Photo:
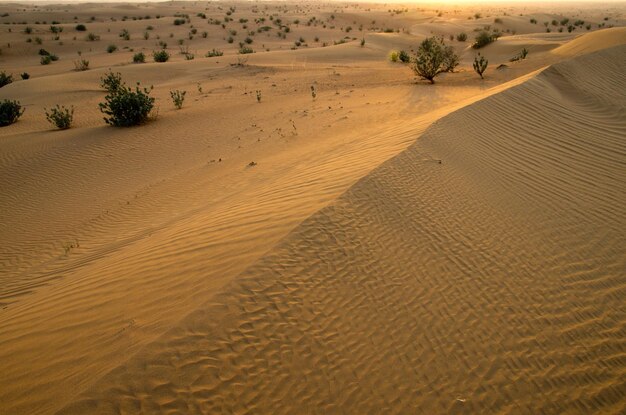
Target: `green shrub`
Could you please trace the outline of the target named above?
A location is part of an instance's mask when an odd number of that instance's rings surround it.
[[[109,53],[112,53],[116,51],[118,49],[116,45],[111,44],[109,45],[108,45],[106,50],[108,54]]]
[[[45,109],[46,118],[50,123],[54,125],[59,129],[66,129],[70,128],[73,121],[74,107],[67,108],[63,106],[59,106],[58,104],[49,110]]]
[[[186,20],[184,19],[175,19],[174,21],[174,25],[182,25],[186,23]]]
[[[415,73],[423,79],[429,80],[431,84],[434,84],[434,78],[441,73],[448,72],[452,72],[459,63],[459,58],[451,47],[445,45],[442,39],[435,37],[431,37],[423,40],[415,54],[412,67]]]
[[[476,36],[474,44],[473,43],[472,48],[477,49],[481,48],[491,43],[497,39],[497,37],[493,35],[492,35],[486,31],[482,31]]]
[[[177,109],[181,109],[182,108],[186,93],[186,91],[175,90],[171,91],[170,90],[170,95],[174,104]]]
[[[100,40],[100,38],[99,36],[94,34],[95,33],[89,33],[86,38],[87,41],[96,41]]]
[[[153,54],[153,58],[155,62],[166,62],[169,60],[170,56],[168,52],[164,50],[159,50],[161,51],[154,51]]]
[[[120,32],[119,37],[125,40],[130,40],[130,34],[128,30],[126,29],[124,29]]]
[[[142,88],[138,84],[134,90],[122,84],[117,90],[106,95],[104,103],[99,103],[100,111],[105,114],[104,121],[111,126],[122,127],[127,127],[141,124],[146,122],[153,108],[155,99],[149,95],[152,89]]]
[[[238,53],[241,54],[249,54],[254,53],[253,49],[246,46],[244,46],[240,48]]]
[[[399,57],[399,52],[397,51],[391,51],[389,54],[389,60],[394,63],[398,61]]]
[[[22,80],[26,80],[30,78],[30,75],[26,72],[24,72],[20,75]]]
[[[39,49],[38,54],[41,56],[51,55],[50,54],[47,50],[43,49]]]
[[[0,102],[0,127],[7,126],[16,122],[23,113],[25,109],[23,109],[18,101],[13,101],[6,99]]]
[[[28,34],[32,34],[33,30],[31,27],[27,26],[26,28],[25,26],[24,33]]]
[[[104,75],[100,80],[100,86],[110,94],[116,93],[121,87],[125,86],[120,73],[113,73],[110,69],[109,72]]]
[[[139,52],[139,53],[134,54],[133,58],[133,62],[136,63],[144,63],[145,61],[145,56],[143,52]]]
[[[403,63],[409,63],[410,61],[410,56],[406,51],[402,50],[401,50],[398,55],[398,59]]]
[[[0,73],[0,88],[5,86],[13,82],[13,78],[12,74],[8,74],[4,71],[3,71],[1,72]]]
[[[223,56],[223,52],[220,50],[214,48],[205,55],[205,57],[212,57]]]
[[[483,74],[485,71],[488,65],[488,60],[486,59],[478,53],[478,56],[476,56],[473,63],[473,67],[477,74],[483,79]]]
[[[456,36],[457,41],[464,42],[467,40],[467,34],[463,32]]]
[[[78,24],[77,26],[76,24],[75,30],[78,31],[86,31],[87,29],[85,25],[83,24]]]
[[[51,63],[52,61],[52,59],[50,55],[46,55],[41,57],[40,62],[41,65],[47,65]]]

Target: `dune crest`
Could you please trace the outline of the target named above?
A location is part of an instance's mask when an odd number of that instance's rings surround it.
[[[623,75],[626,47],[622,45],[558,63],[526,82],[452,113],[433,124],[413,145],[360,180],[332,204],[316,213],[206,305],[122,366],[108,374],[78,400],[58,413],[336,413],[623,413],[626,408],[624,310],[626,255],[626,141],[626,80]]]

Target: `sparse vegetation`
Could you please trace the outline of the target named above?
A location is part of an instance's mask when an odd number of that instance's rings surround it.
[[[464,42],[467,40],[467,34],[463,32],[456,36],[457,41]]]
[[[254,53],[253,49],[249,47],[245,46],[242,46],[239,50],[238,54],[249,54]]]
[[[109,53],[112,53],[116,51],[118,49],[116,45],[113,44],[109,44],[111,45],[108,45],[106,50],[108,54]]]
[[[261,102],[262,94],[260,90],[256,90],[256,98],[258,103],[260,103]]]
[[[223,56],[223,52],[220,50],[214,48],[210,51],[206,53],[205,57],[212,57]]]
[[[100,79],[100,86],[110,94],[116,93],[124,84],[120,73],[115,73],[110,70]]]
[[[475,71],[481,78],[482,79],[484,79],[483,74],[485,71],[488,65],[488,60],[483,56],[479,53],[478,54],[475,58],[473,63],[473,67]]]
[[[80,59],[80,60],[74,62],[76,72],[77,71],[85,71],[89,69],[89,61],[84,59]]]
[[[4,71],[3,71],[1,72],[0,73],[0,88],[5,86],[13,82],[13,78],[12,74],[8,74]]]
[[[497,39],[497,36],[494,35],[484,30],[483,30],[476,36],[474,44],[473,43],[472,48],[477,49],[481,48],[491,43]]]
[[[75,30],[78,31],[86,31],[87,29],[85,25],[83,24],[79,24],[75,26]]]
[[[22,80],[26,80],[30,78],[30,75],[26,72],[24,72],[20,74]]]
[[[412,68],[417,75],[433,84],[435,83],[434,78],[441,73],[452,72],[459,63],[459,57],[450,46],[446,46],[442,39],[435,37],[431,37],[423,40],[415,54],[412,64]]]
[[[0,102],[0,127],[4,127],[14,123],[19,119],[22,114],[23,114],[24,110],[18,101],[6,99]]]
[[[181,109],[182,108],[186,93],[186,91],[175,90],[171,90],[173,91],[170,91],[170,95],[174,104],[177,109]]]
[[[66,129],[70,128],[73,121],[74,107],[72,106],[68,108],[61,106],[57,105],[49,110],[45,109],[46,118],[50,123],[54,125],[59,129]]]

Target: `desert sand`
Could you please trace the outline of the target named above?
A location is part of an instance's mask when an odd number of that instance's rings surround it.
[[[270,414],[625,413],[626,407],[626,5],[622,4],[418,4],[226,2],[171,2],[123,4],[0,3],[0,71],[13,74],[14,82],[0,88],[0,99],[19,100],[26,110],[18,122],[0,129],[0,414],[217,414]],[[107,127],[97,106],[105,97],[99,79],[109,71],[120,72],[127,83],[153,87],[157,110],[149,123],[131,128]],[[409,65],[389,60],[390,52],[415,49],[424,38],[439,35],[461,56],[457,71],[440,75],[434,85],[415,76]],[[474,34],[488,26],[502,35],[479,52],[490,60],[483,80],[472,70]],[[73,127],[57,131],[46,121],[45,109],[57,104],[75,107]],[[164,41],[172,58],[164,64],[151,61]],[[187,90],[182,110],[170,101],[170,90]],[[42,66],[39,48],[58,55],[59,60]],[[89,60],[89,70],[75,71],[75,61]],[[137,52],[146,54],[146,63],[131,63]],[[510,61],[524,49],[527,58]],[[224,55],[204,57],[215,48]],[[64,28],[55,35],[50,25]]]

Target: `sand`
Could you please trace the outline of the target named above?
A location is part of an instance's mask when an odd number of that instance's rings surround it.
[[[388,13],[388,6],[328,4],[236,4],[235,20],[224,29],[196,16],[223,17],[228,4],[167,3],[124,5],[29,6],[1,5],[10,14],[1,21],[25,21],[37,31],[75,15],[103,39],[95,43],[64,36],[76,24],[66,23],[60,46],[26,44],[22,25],[0,26],[13,47],[2,50],[2,67],[16,76],[26,69],[33,77],[0,88],[0,98],[20,99],[27,111],[16,124],[0,129],[0,385],[0,413],[620,413],[626,410],[624,311],[626,220],[626,121],[625,95],[626,29],[599,24],[624,26],[623,9],[587,7],[572,13],[561,10],[485,7],[477,20],[471,8],[408,6],[410,12]],[[501,15],[503,36],[482,51],[491,61],[484,81],[472,72],[469,42],[450,42],[462,56],[458,73],[441,75],[434,86],[416,80],[408,67],[387,61],[390,50],[409,49],[430,33],[452,35],[491,23]],[[141,127],[117,129],[104,125],[96,104],[104,98],[98,80],[111,67],[129,81],[153,86],[159,109],[157,119]],[[186,59],[171,46],[171,63],[128,64],[136,50],[152,51],[157,34],[170,42],[189,33],[189,25],[173,26],[175,12],[188,13],[199,35],[188,41],[192,50],[224,49],[224,57]],[[243,23],[267,12],[292,21],[287,39],[270,36],[263,53],[256,34],[251,55],[236,55]],[[55,132],[45,120],[42,109],[57,103],[76,105],[76,122],[73,129]],[[593,29],[546,33],[542,22],[565,16],[593,23]],[[35,53],[41,46],[59,53],[61,60],[42,67]],[[188,90],[184,108],[176,111],[169,100],[169,89]],[[80,49],[90,61],[90,71],[73,72],[72,56]],[[110,42],[134,48],[108,54],[104,49]],[[531,51],[524,61],[508,62],[523,46]],[[149,41],[137,36],[148,23],[155,27]],[[116,33],[128,26],[132,40],[121,41]],[[223,39],[233,27],[239,32],[233,45]],[[347,44],[331,45],[346,35],[345,25],[352,25]],[[328,26],[304,24],[314,14]],[[302,35],[310,45],[291,49]],[[149,22],[122,18],[149,15]],[[390,26],[400,33],[383,33]]]

